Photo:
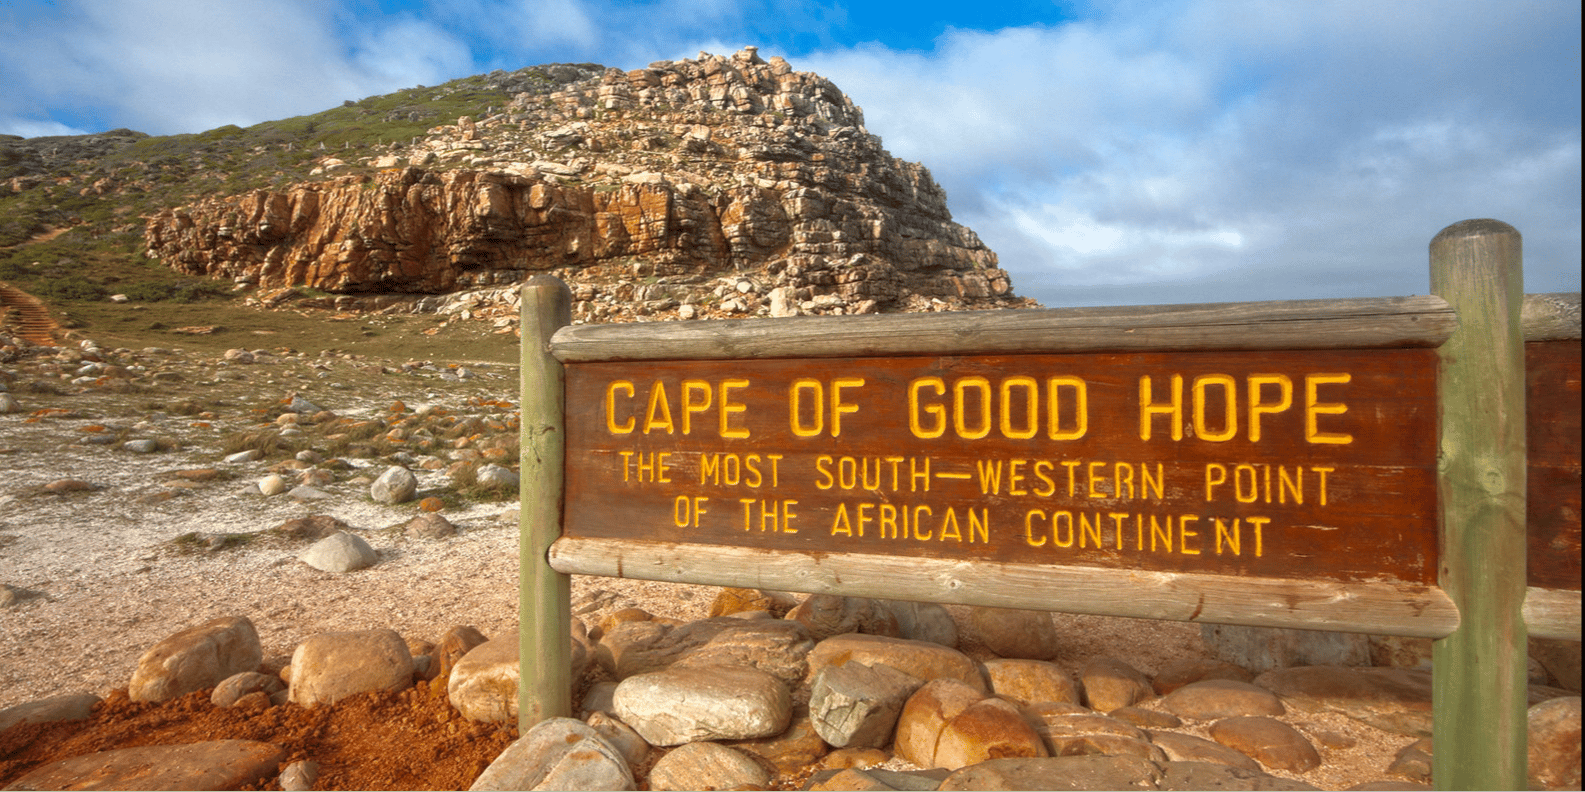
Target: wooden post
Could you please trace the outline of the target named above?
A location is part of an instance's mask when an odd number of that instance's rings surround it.
[[[546,552],[561,533],[565,445],[564,406],[564,372],[562,364],[549,354],[550,336],[571,321],[571,294],[566,284],[551,275],[535,275],[521,289],[521,329],[520,558],[518,727],[520,735],[544,719],[571,715],[570,578],[549,568]]]
[[[1437,789],[1526,789],[1527,637],[1522,612],[1526,591],[1526,463],[1524,351],[1520,317],[1523,301],[1521,236],[1513,227],[1493,219],[1458,222],[1439,233],[1430,244],[1431,288],[1458,312],[1459,326],[1440,350],[1441,434],[1439,492],[1441,523],[1439,584],[1459,609],[1460,627],[1433,645],[1433,783]]]

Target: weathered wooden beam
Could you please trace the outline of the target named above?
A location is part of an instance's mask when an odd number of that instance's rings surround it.
[[[1525,296],[1521,312],[1521,320],[1525,342],[1581,339],[1581,292],[1566,293],[1549,293],[1529,294]]]
[[[561,538],[551,546],[550,567],[564,573],[895,599],[1154,619],[1404,635],[1439,638],[1456,628],[1459,616],[1446,596],[1437,588],[1399,583],[1313,581],[924,558],[899,558],[869,554],[819,553],[774,553],[752,548],[622,539]]]
[[[1414,347],[1436,347],[1445,341],[1458,321],[1443,299],[1432,296],[1155,306],[820,317],[569,326],[556,333],[551,351],[562,362],[879,356],[1089,352],[1243,350]]]
[[[1523,612],[1528,634],[1534,637],[1575,641],[1580,641],[1582,633],[1581,592],[1577,591],[1545,589],[1530,587],[1527,591],[1523,607]]]
[[[1513,227],[1495,220],[1469,220],[1447,227],[1430,244],[1431,288],[1458,311],[1459,327],[1440,349],[1441,450],[1439,494],[1442,515],[1439,585],[1459,608],[1460,628],[1433,644],[1433,732],[1437,741],[1432,780],[1437,789],[1521,789],[1526,782],[1527,641],[1523,607],[1526,595],[1526,387],[1521,309],[1524,303],[1521,236]]]
[[[520,566],[518,723],[520,734],[546,718],[570,716],[572,696],[570,586],[568,577],[551,569],[546,562],[546,550],[561,533],[564,480],[565,439],[564,368],[548,351],[549,337],[571,320],[571,295],[566,284],[549,275],[535,275],[522,287],[521,316]]]

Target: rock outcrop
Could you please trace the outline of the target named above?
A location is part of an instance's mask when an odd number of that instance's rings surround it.
[[[782,59],[761,60],[751,47],[730,56],[656,63],[629,73],[614,69],[551,93],[523,93],[500,113],[431,129],[427,137],[357,165],[326,159],[321,166],[333,178],[200,201],[150,217],[145,230],[148,253],[187,273],[223,277],[260,287],[261,303],[279,299],[279,289],[302,286],[347,297],[337,307],[389,307],[392,296],[498,290],[538,272],[555,272],[574,285],[580,319],[618,318],[629,304],[641,315],[682,316],[861,312],[929,308],[932,297],[950,308],[1021,304],[993,254],[972,231],[951,221],[944,192],[923,166],[893,158],[864,127],[861,110],[824,77],[794,70]],[[743,282],[722,290],[714,277],[740,275]]]

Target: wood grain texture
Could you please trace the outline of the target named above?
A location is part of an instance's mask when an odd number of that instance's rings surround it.
[[[1581,585],[1581,435],[1582,429],[1581,340],[1534,341],[1525,343],[1526,391],[1526,490],[1527,580],[1529,586],[1573,592],[1575,609],[1579,609]]]
[[[1575,641],[1580,641],[1582,634],[1582,621],[1580,591],[1573,591],[1533,588],[1528,588],[1523,611],[1529,635],[1534,637]]]
[[[566,284],[551,276],[536,275],[521,288],[521,412],[520,465],[521,470],[519,560],[520,565],[518,723],[521,734],[545,718],[570,716],[572,689],[570,646],[571,624],[570,581],[546,565],[546,552],[562,531],[565,455],[564,367],[547,352],[550,335],[570,321],[571,296]]]
[[[1438,789],[1520,789],[1526,784],[1527,643],[1523,607],[1526,596],[1526,455],[1525,364],[1521,314],[1523,301],[1521,238],[1513,227],[1495,220],[1470,220],[1450,226],[1434,237],[1430,247],[1431,287],[1458,311],[1459,326],[1440,350],[1441,474],[1438,488],[1442,516],[1440,585],[1460,611],[1460,628],[1433,644],[1433,729],[1437,739],[1432,776]]]
[[[1390,634],[1438,638],[1455,629],[1459,619],[1449,600],[1435,587],[1387,583],[1338,584],[1191,574],[1079,568],[1031,564],[970,562],[945,559],[914,559],[903,565],[885,557],[857,554],[775,554],[753,549],[634,540],[566,538],[556,541],[550,552],[550,566],[566,573],[948,603],[1154,619]]]
[[[1169,351],[1232,349],[1285,349],[1435,347],[1446,339],[1458,321],[1442,299],[1428,296],[1342,300],[1312,300],[1214,304],[792,318],[570,326],[556,333],[551,348],[563,363],[615,360],[803,358],[902,355],[961,355],[1032,352]]]
[[[1391,579],[1426,586],[1436,576],[1434,350],[1094,354],[569,364],[568,370],[569,461],[567,535],[668,540],[808,553],[851,552],[1003,562],[1067,563],[1082,566],[1335,581]],[[1308,443],[1306,410],[1311,375],[1334,381],[1313,386],[1317,400],[1341,411],[1315,417],[1315,427],[1348,443]],[[1150,417],[1151,437],[1142,437],[1140,391],[1144,379],[1154,382],[1152,401],[1167,405],[1177,379],[1177,414]],[[1078,437],[1077,385],[1085,386],[1084,434]],[[1253,415],[1252,386],[1272,412]]]

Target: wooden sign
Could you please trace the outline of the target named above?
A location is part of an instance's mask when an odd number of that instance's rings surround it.
[[[1581,341],[1575,340],[1527,342],[1525,352],[1527,415],[1527,488],[1526,509],[1528,585],[1534,588],[1581,591]]]
[[[1011,355],[574,363],[566,368],[567,479],[564,536],[731,546],[811,554],[835,553],[1333,581],[1389,580],[1430,586],[1436,579],[1436,352],[1425,349]]]

